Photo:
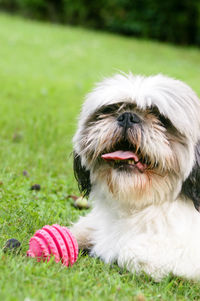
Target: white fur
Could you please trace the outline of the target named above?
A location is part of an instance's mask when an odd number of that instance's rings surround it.
[[[87,98],[83,106],[78,128],[74,138],[74,150],[81,157],[82,163],[91,173],[92,190],[89,196],[93,206],[92,211],[85,217],[81,217],[79,221],[71,228],[81,247],[90,248],[92,255],[99,257],[107,263],[116,262],[130,271],[138,273],[143,270],[157,281],[169,273],[191,279],[200,279],[200,214],[194,207],[192,201],[184,197],[181,193],[182,184],[192,170],[194,163],[194,152],[195,146],[200,137],[200,106],[199,99],[189,86],[179,81],[160,75],[148,77],[130,75],[126,76],[117,75],[102,82],[97,87]],[[167,144],[159,140],[159,129],[156,135],[157,145],[153,145],[148,137],[144,147],[146,152],[157,158],[165,166],[167,156],[171,156],[171,152],[177,154],[177,160],[180,170],[178,175],[169,169],[167,177],[160,180],[155,176],[151,182],[151,189],[146,189],[145,195],[137,194],[138,176],[134,174],[132,178],[127,176],[123,179],[117,173],[115,178],[115,171],[112,171],[112,180],[115,184],[115,191],[119,190],[117,197],[109,191],[106,180],[99,177],[99,170],[95,170],[87,160],[87,153],[92,144],[87,146],[88,137],[83,137],[84,129],[90,116],[103,105],[118,103],[124,101],[135,103],[138,108],[144,110],[152,105],[157,106],[162,114],[167,116],[185,138],[185,146],[177,142],[172,143],[172,149],[168,149]],[[100,139],[106,133],[106,128],[102,127],[97,134]],[[141,183],[145,180],[145,175],[139,175]],[[129,194],[122,190],[126,187],[130,187]],[[133,181],[133,188],[136,187],[136,192],[131,190],[131,181]],[[98,145],[97,141],[93,141],[93,148]],[[84,140],[86,147],[82,149]],[[94,133],[91,138],[95,139]]]
[[[76,141],[79,137],[80,131],[86,120],[91,114],[101,106],[119,102],[120,101],[128,100],[138,105],[138,107],[144,109],[154,104],[159,107],[159,111],[170,118],[176,125],[177,129],[181,132],[192,138],[196,139],[199,137],[200,123],[199,113],[200,109],[200,105],[198,97],[190,87],[182,82],[160,74],[155,76],[146,77],[138,75],[134,76],[131,74],[125,76],[117,74],[113,77],[105,79],[103,82],[99,83],[92,93],[88,94],[81,113],[78,130],[74,138],[75,148],[78,147]],[[198,126],[192,127],[191,128],[191,122]]]
[[[130,212],[117,205],[114,200],[98,199],[95,198],[94,207],[91,212],[86,217],[82,217],[76,225],[72,228],[74,235],[78,238],[83,229],[89,229],[88,234],[93,246],[90,254],[100,257],[105,263],[117,262],[119,266],[127,268],[129,271],[138,273],[144,271],[158,281],[171,272],[175,275],[182,276],[192,279],[200,279],[200,215],[194,208],[192,203],[182,199],[177,199],[173,201],[169,201],[158,206],[152,205],[145,208],[143,210]]]

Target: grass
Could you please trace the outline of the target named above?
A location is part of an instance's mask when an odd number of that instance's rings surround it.
[[[76,127],[77,117],[84,96],[91,88],[95,82],[120,70],[143,74],[162,73],[184,80],[200,94],[199,76],[200,64],[200,50],[193,48],[182,48],[164,44],[81,29],[40,23],[0,14],[0,205],[0,244],[1,250],[7,239],[14,237],[22,242],[22,249],[19,255],[0,253],[0,300],[24,300],[28,301],[39,300],[153,300],[200,300],[200,284],[169,276],[159,283],[155,283],[145,275],[137,276],[121,270],[115,265],[110,267],[99,260],[80,254],[78,261],[72,268],[67,269],[52,261],[42,264],[25,256],[29,239],[36,230],[47,224],[58,223],[62,225],[68,225],[86,211],[79,211],[72,206],[72,201],[66,198],[68,194],[79,194],[73,175],[72,166],[72,137]],[[38,182],[41,186],[41,191],[31,191],[30,186]],[[23,175],[24,169],[29,173],[28,177]]]

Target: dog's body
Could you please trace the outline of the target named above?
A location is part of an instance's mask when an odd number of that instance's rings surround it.
[[[88,195],[93,207],[92,211],[85,217],[81,217],[79,221],[73,226],[72,230],[78,241],[80,248],[90,249],[91,254],[99,257],[108,263],[117,262],[120,267],[124,267],[133,272],[143,271],[152,276],[157,281],[169,273],[193,279],[200,279],[200,214],[197,210],[200,203],[200,161],[199,150],[200,128],[200,103],[194,92],[186,85],[181,82],[160,75],[148,78],[130,75],[126,77],[119,75],[103,82],[88,97],[84,106],[79,123],[79,127],[74,139],[75,158],[74,162],[75,172],[81,190]]]
[[[117,262],[119,266],[127,268],[130,272],[138,272],[143,271],[150,275],[157,281],[171,272],[176,275],[194,279],[200,279],[200,215],[194,208],[193,204],[181,199],[177,199],[172,202],[167,202],[161,205],[151,205],[142,210],[131,213],[124,211],[108,200],[103,199],[109,203],[102,203],[102,200],[95,199],[93,210],[85,217],[80,218],[79,222],[73,226],[73,231],[81,247],[86,248],[91,248],[92,255],[98,256],[107,263]]]

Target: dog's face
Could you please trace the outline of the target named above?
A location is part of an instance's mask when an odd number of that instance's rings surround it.
[[[182,185],[192,170],[195,162],[195,147],[200,135],[200,124],[199,120],[200,112],[200,105],[197,97],[191,89],[181,82],[162,76],[158,76],[146,78],[138,76],[134,78],[131,74],[129,77],[119,76],[106,80],[95,90],[89,95],[83,108],[78,130],[74,138],[75,150],[75,172],[81,188],[87,192],[93,187],[98,186],[115,199],[140,207],[152,203],[162,202],[167,199],[174,199],[181,190]]]

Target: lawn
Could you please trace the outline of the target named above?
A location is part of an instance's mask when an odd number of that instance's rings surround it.
[[[193,48],[179,47],[148,41],[65,26],[35,22],[0,14],[0,206],[0,300],[24,300],[28,301],[47,300],[133,300],[141,301],[148,300],[200,300],[200,284],[169,276],[159,283],[154,283],[146,275],[137,276],[121,270],[115,265],[110,267],[99,260],[82,254],[75,265],[68,269],[51,261],[47,263],[36,263],[33,259],[25,257],[29,239],[37,229],[47,224],[56,223],[69,226],[71,221],[75,221],[79,215],[87,213],[86,209],[81,211],[74,208],[72,200],[66,197],[70,194],[79,194],[73,174],[72,163],[72,137],[76,128],[77,118],[84,96],[93,87],[94,83],[121,70],[148,75],[158,73],[163,73],[184,80],[200,95],[200,50]],[[22,244],[21,252],[17,254],[4,254],[2,248],[8,238],[17,238]],[[41,191],[29,190],[34,183],[41,184]]]

